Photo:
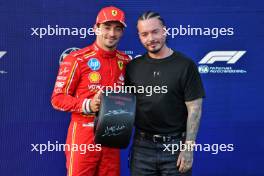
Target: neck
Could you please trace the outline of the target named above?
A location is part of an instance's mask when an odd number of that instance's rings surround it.
[[[110,48],[106,47],[97,40],[96,39],[96,44],[102,49],[105,51],[113,51],[117,48],[116,47]]]
[[[166,46],[166,43],[161,49],[159,52],[155,53],[148,52],[149,56],[152,58],[156,59],[160,59],[165,58],[171,55],[173,52],[171,49]]]

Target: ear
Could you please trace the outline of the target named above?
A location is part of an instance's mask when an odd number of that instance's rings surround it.
[[[124,34],[124,27],[121,34],[121,38]]]
[[[163,35],[166,36],[167,36],[167,27],[165,26],[163,26],[162,30],[163,28]]]

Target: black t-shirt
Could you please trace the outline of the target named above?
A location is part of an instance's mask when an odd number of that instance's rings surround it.
[[[135,125],[138,129],[155,134],[164,134],[185,131],[188,113],[185,102],[201,98],[205,96],[204,90],[200,76],[196,66],[194,62],[178,52],[174,52],[171,56],[161,59],[153,59],[147,54],[144,55],[138,58],[133,59],[126,67],[126,73],[125,84],[126,86],[145,87],[145,93],[136,93],[137,102],[136,105],[136,112]],[[152,85],[152,94],[150,93],[151,87]]]

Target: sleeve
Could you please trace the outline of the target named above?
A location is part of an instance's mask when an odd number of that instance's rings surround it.
[[[63,61],[60,66],[56,81],[52,95],[51,99],[51,103],[52,105],[55,109],[63,111],[76,112],[82,113],[85,106],[88,100],[84,98],[78,98],[74,96],[74,93],[78,85],[78,84],[80,77],[80,69],[77,61],[73,56],[69,55],[68,55]]]
[[[198,98],[203,98],[205,97],[205,93],[201,78],[199,72],[195,63],[191,62],[187,67],[187,68],[185,71],[183,78],[183,83],[184,97],[185,101],[190,101],[194,100]]]

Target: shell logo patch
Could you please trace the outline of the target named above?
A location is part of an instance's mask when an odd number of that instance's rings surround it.
[[[117,15],[117,11],[115,10],[110,11],[112,12],[112,16],[116,16]]]
[[[122,70],[124,66],[124,65],[123,61],[118,61],[117,64],[118,62],[118,66],[120,70]]]
[[[91,83],[97,83],[101,80],[101,76],[100,73],[96,72],[91,72],[90,74],[89,72],[88,79],[89,79]]]

